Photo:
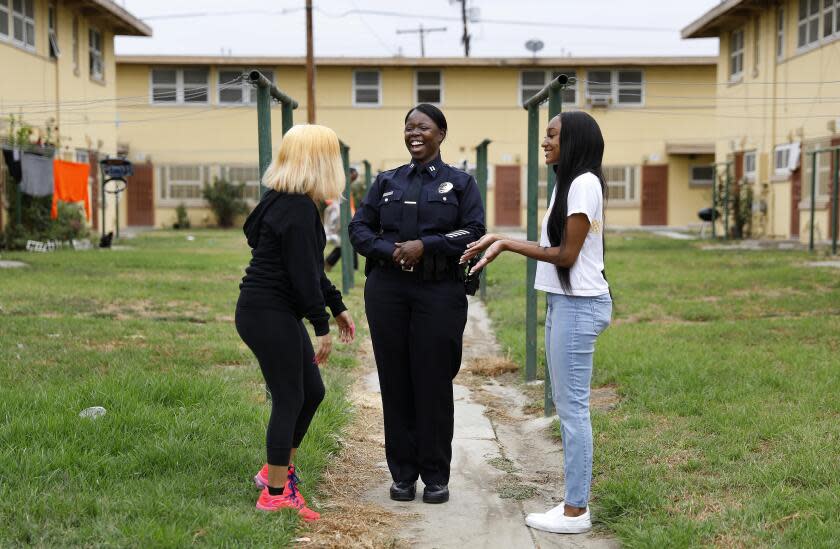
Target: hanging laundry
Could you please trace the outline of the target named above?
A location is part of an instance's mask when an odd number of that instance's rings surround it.
[[[22,156],[22,178],[20,182],[22,192],[31,196],[41,197],[53,194],[53,185],[54,181],[53,172],[53,160],[51,156],[46,156],[25,152]]]
[[[54,220],[58,216],[57,205],[59,200],[66,202],[75,202],[84,201],[86,217],[89,221],[91,215],[88,184],[90,165],[86,163],[79,163],[60,160],[54,160],[54,189],[51,216]]]
[[[11,176],[16,182],[20,182],[22,177],[21,154],[20,149],[17,148],[3,147],[3,156]]]

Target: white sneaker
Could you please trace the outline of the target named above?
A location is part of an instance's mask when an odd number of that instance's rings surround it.
[[[545,513],[531,513],[526,518],[526,524],[530,527],[540,530],[555,533],[577,534],[587,532],[591,529],[591,519],[590,512],[588,508],[584,514],[577,517],[564,516],[564,503],[561,504],[550,510]]]

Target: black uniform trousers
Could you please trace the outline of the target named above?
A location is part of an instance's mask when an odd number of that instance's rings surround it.
[[[365,283],[365,303],[379,379],[383,406],[387,463],[394,481],[415,482],[420,476],[425,484],[448,484],[454,423],[453,380],[459,370],[462,356],[462,340],[467,317],[467,302],[463,282],[458,280],[423,281],[418,274],[381,266],[373,269]]]

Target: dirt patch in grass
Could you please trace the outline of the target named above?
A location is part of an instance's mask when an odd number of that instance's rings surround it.
[[[193,302],[179,301],[169,301],[163,304],[148,300],[128,301],[104,303],[97,304],[95,310],[90,313],[93,317],[110,318],[115,320],[148,319],[162,321],[184,321],[198,323],[207,323],[209,310],[207,307]]]
[[[519,365],[507,358],[503,357],[489,356],[484,357],[477,357],[470,359],[466,366],[465,370],[475,375],[491,377],[497,377],[509,373],[519,373]]]
[[[380,483],[389,477],[387,470],[375,466],[384,456],[384,439],[382,433],[382,413],[375,398],[365,393],[361,374],[352,388],[354,417],[344,436],[341,452],[324,473],[321,488],[322,497],[330,503],[323,506],[322,519],[306,527],[304,535],[312,540],[301,546],[334,549],[350,547],[372,549],[409,547],[396,536],[399,526],[405,523],[406,515],[393,513],[373,504],[363,501],[363,496],[372,484]],[[370,341],[360,346],[359,361],[362,365],[371,363]],[[362,374],[367,369],[360,368]]]
[[[590,403],[590,408],[594,410],[607,411],[614,409],[620,403],[620,397],[616,390],[616,385],[605,385],[605,386],[593,388],[591,390]]]
[[[518,501],[530,499],[538,494],[538,489],[533,485],[523,482],[521,478],[513,474],[509,474],[500,478],[495,485],[500,498],[505,499],[513,499]]]

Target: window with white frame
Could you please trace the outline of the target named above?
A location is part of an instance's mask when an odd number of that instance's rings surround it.
[[[256,87],[252,86],[248,80],[244,78],[239,78],[244,74],[244,69],[230,69],[227,68],[218,70],[217,88],[218,90],[218,100],[219,104],[256,104],[257,98],[257,92]],[[274,82],[274,71],[260,69],[260,73],[264,75],[269,81]]]
[[[57,59],[60,55],[60,50],[58,45],[57,28],[57,8],[56,4],[51,2],[48,6],[48,29],[49,51],[51,57]]]
[[[103,44],[103,39],[102,32],[95,28],[89,28],[89,61],[90,77],[96,80],[104,80]]]
[[[353,74],[353,106],[379,106],[381,103],[381,75],[379,70],[356,70]]]
[[[791,172],[797,168],[799,164],[800,143],[789,143],[787,144],[777,145],[774,150],[774,175],[788,177]]]
[[[415,103],[425,103],[440,104],[443,100],[443,79],[441,70],[417,70],[415,73]]]
[[[0,0],[0,40],[8,39],[9,35],[9,0]]]
[[[750,182],[755,182],[757,178],[757,158],[756,151],[751,151],[743,153],[743,173],[745,181]]]
[[[715,167],[712,165],[695,165],[690,167],[690,173],[689,184],[692,186],[710,186],[714,183],[715,177]]]
[[[236,185],[243,184],[244,186],[242,191],[241,198],[248,200],[258,201],[260,197],[260,178],[259,167],[255,165],[230,165],[222,167],[222,172],[226,180]]]
[[[821,0],[800,0],[799,4],[798,23],[798,38],[797,42],[798,48],[804,48],[809,46],[818,42],[820,37],[820,8]]]
[[[776,18],[776,55],[778,61],[784,59],[785,49],[785,11],[783,6],[781,6],[777,9]]]
[[[631,202],[636,200],[636,168],[633,166],[606,166],[602,168],[607,185],[607,196],[608,200]]]
[[[191,165],[165,165],[160,167],[160,199],[165,200],[176,200],[195,201],[202,200],[202,191],[208,170],[207,166],[193,164]]]
[[[642,70],[628,70],[624,69],[612,70],[600,70],[587,71],[586,97],[594,104],[605,100],[613,104],[631,106],[644,104],[644,74]]]
[[[829,38],[834,36],[840,34],[840,0],[823,0],[822,34],[823,38]]]
[[[741,79],[743,75],[744,59],[744,29],[738,29],[730,33],[729,42],[729,77],[730,81],[737,81]]]
[[[11,6],[11,36],[14,42],[29,49],[35,49],[35,11],[34,0],[10,0]],[[0,11],[0,15],[5,11],[6,19],[6,36],[8,36],[9,24],[9,0],[4,3],[4,8]]]
[[[571,80],[562,91],[562,101],[564,106],[568,105],[571,106],[577,105],[576,70],[563,69],[551,71],[529,70],[520,72],[520,104],[524,105],[528,100],[540,91],[551,81],[556,78],[561,74],[564,74]]]
[[[156,68],[151,70],[151,95],[152,103],[159,104],[207,104],[209,95],[209,69],[204,67],[196,68]]]

